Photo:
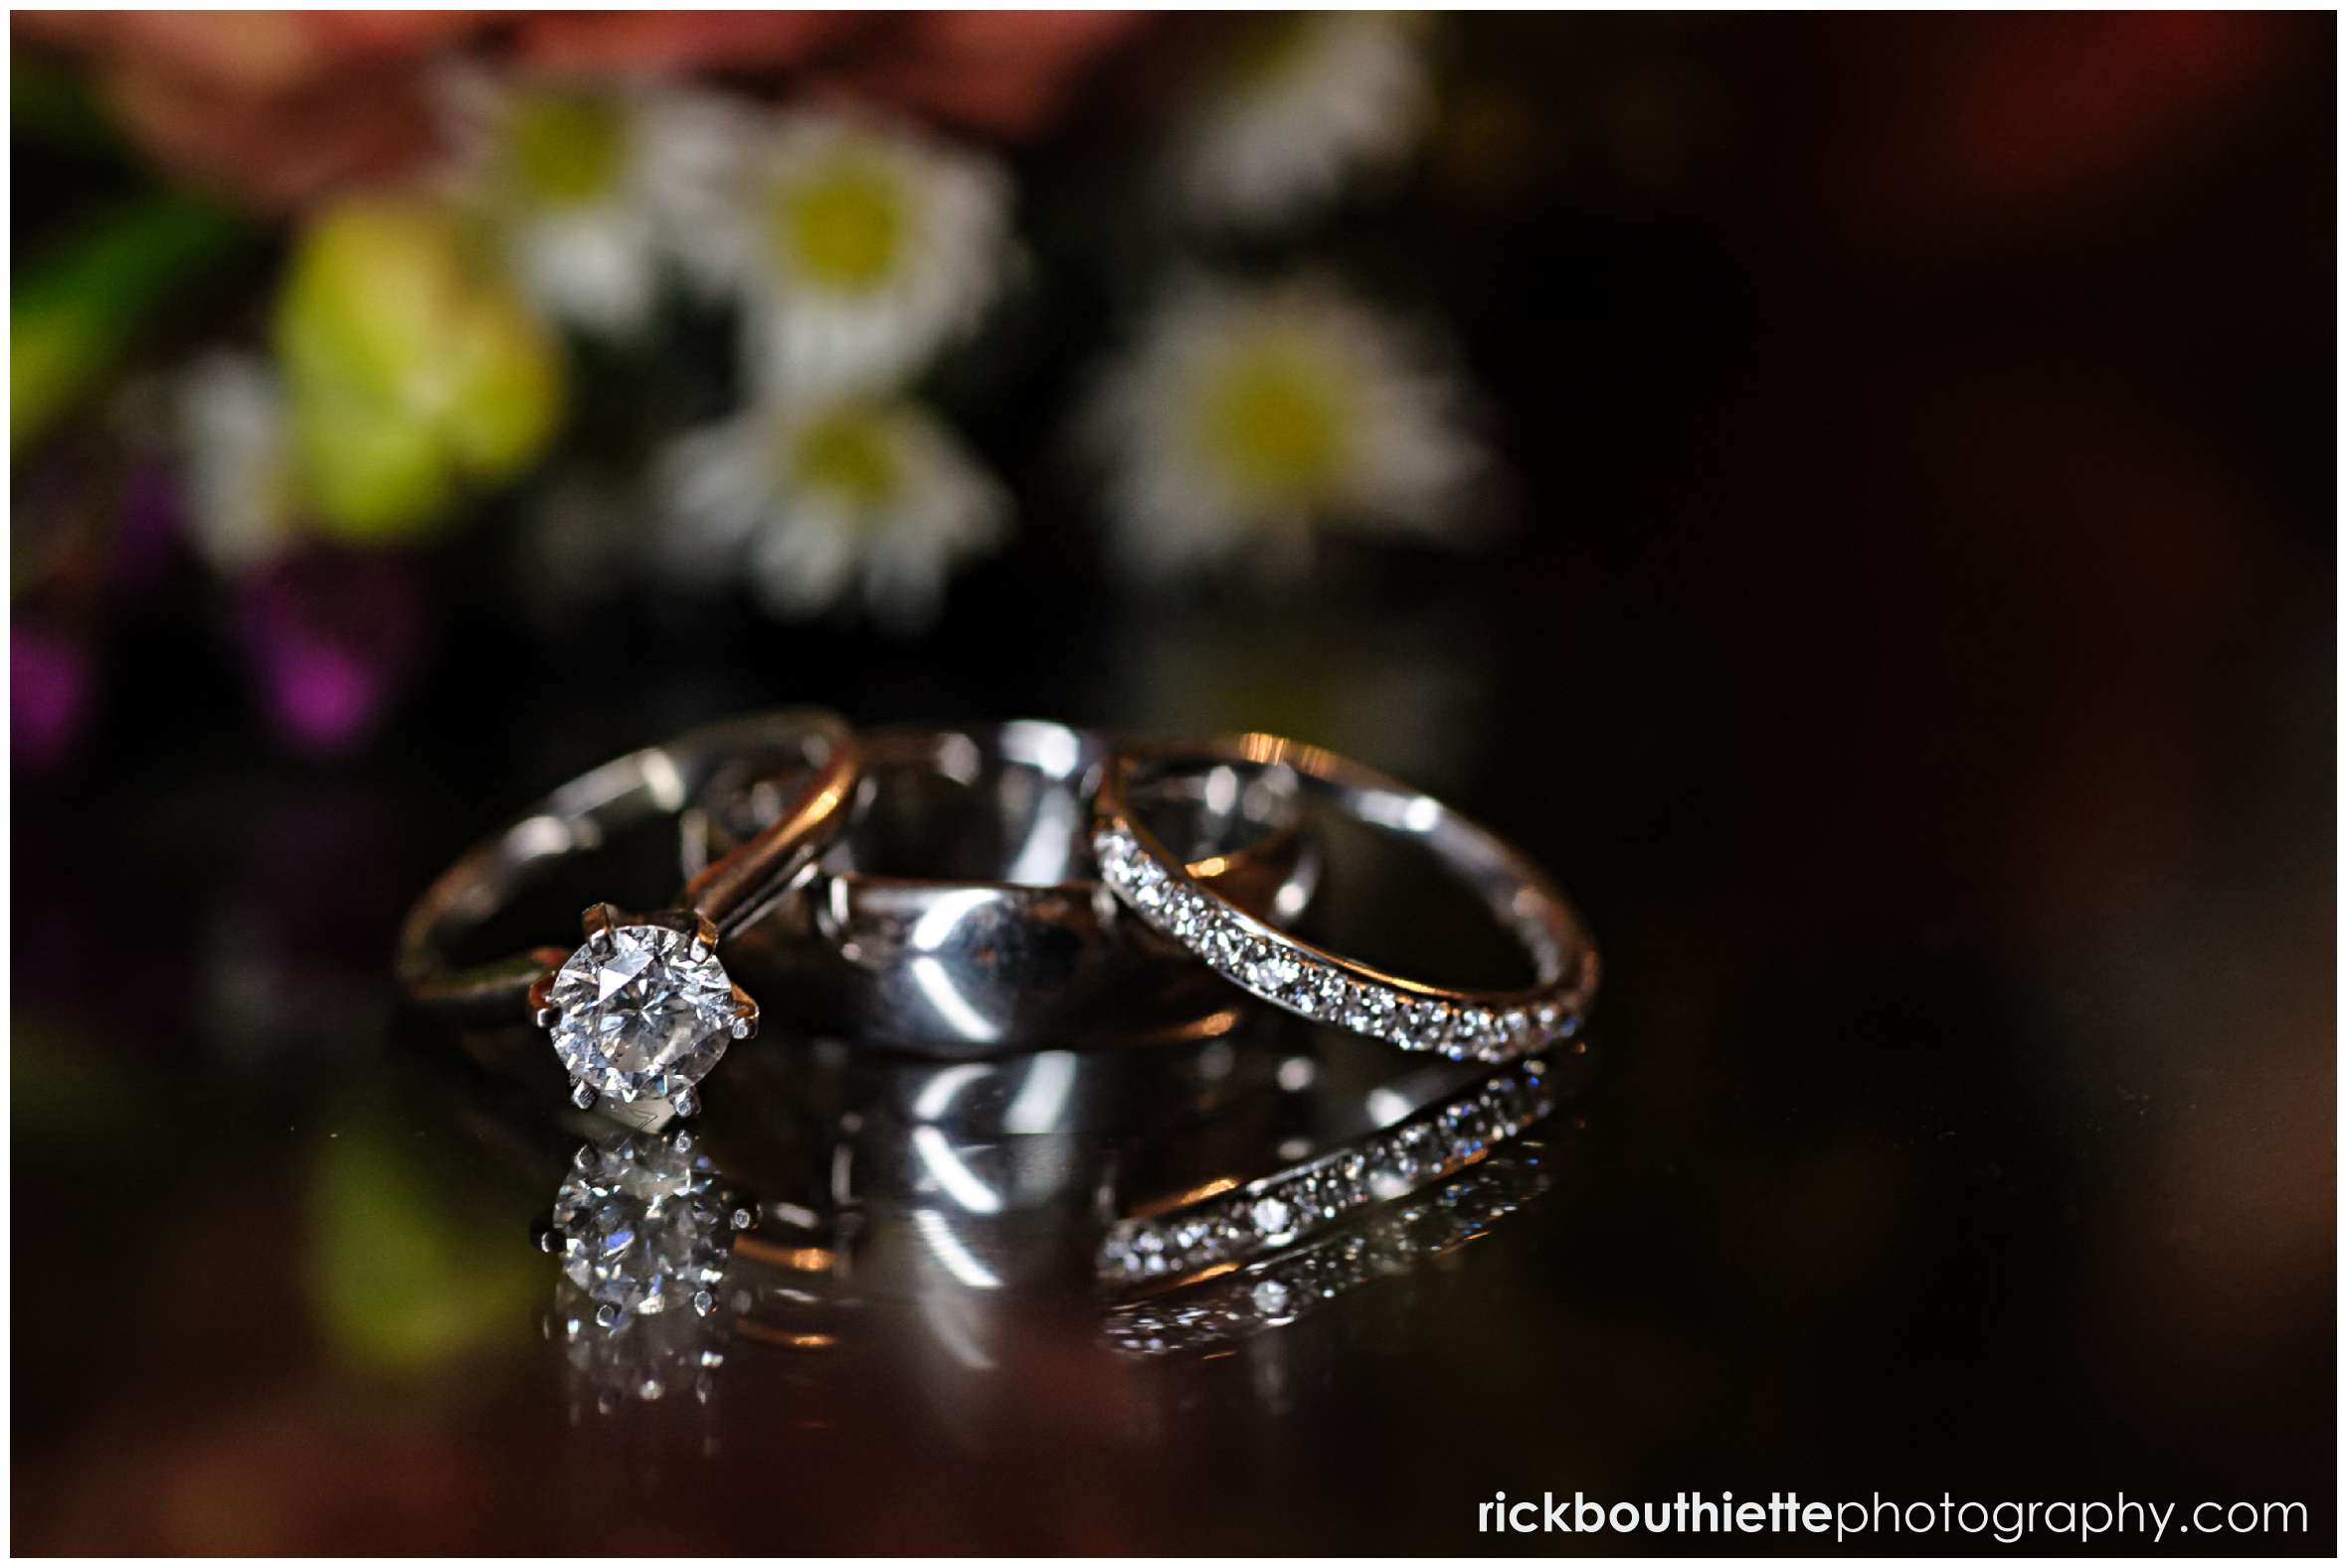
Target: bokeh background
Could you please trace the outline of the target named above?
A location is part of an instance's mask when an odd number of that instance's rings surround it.
[[[78,13],[12,19],[12,1545],[21,1550],[1471,1548],[1474,1500],[1554,1489],[2304,1499],[2318,1552],[2334,1530],[2334,22],[2326,16],[1612,17]],[[550,1185],[481,1157],[440,1077],[447,1046],[396,1008],[386,959],[403,905],[451,853],[580,767],[709,716],[812,700],[868,721],[1037,715],[1146,730],[1266,727],[1335,746],[1446,794],[1556,868],[1608,952],[1600,1082],[1560,1188],[1443,1268],[1338,1304],[1230,1358],[1128,1377],[1039,1326],[1011,1361],[1030,1399],[870,1351],[856,1399],[800,1362],[731,1367],[716,1458],[564,1422],[558,1364],[531,1326],[550,1278],[517,1226]]]

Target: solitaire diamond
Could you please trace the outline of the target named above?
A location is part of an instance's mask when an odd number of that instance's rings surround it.
[[[718,1061],[741,1023],[730,978],[711,950],[698,949],[689,934],[654,925],[616,925],[575,952],[558,972],[547,1000],[559,1015],[551,1027],[553,1046],[571,1076],[599,1093],[626,1103],[644,1098],[670,1098],[700,1081]]]

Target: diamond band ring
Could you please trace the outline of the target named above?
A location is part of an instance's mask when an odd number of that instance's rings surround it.
[[[1245,735],[1211,743],[1126,748],[1109,762],[1096,791],[1094,848],[1106,883],[1143,921],[1178,942],[1231,983],[1289,1012],[1414,1050],[1501,1064],[1576,1033],[1597,984],[1597,955],[1577,914],[1537,867],[1491,832],[1423,793],[1324,750],[1267,735]],[[1358,823],[1418,842],[1474,891],[1530,956],[1535,972],[1534,985],[1506,990],[1462,990],[1400,977],[1303,941],[1238,906],[1188,872],[1135,807],[1138,790],[1165,775],[1222,767],[1293,774],[1308,792]]]
[[[624,1103],[662,1100],[683,1116],[695,1110],[695,1087],[734,1040],[747,1039],[758,1027],[759,1005],[730,978],[716,948],[807,876],[842,826],[860,762],[855,740],[840,719],[818,710],[790,710],[707,727],[607,764],[554,792],[522,820],[469,851],[427,890],[402,927],[397,969],[410,996],[430,1009],[485,1023],[529,1019],[547,1030],[582,1110],[603,1096]],[[506,910],[519,890],[571,858],[600,848],[630,825],[686,814],[719,769],[747,763],[770,775],[793,770],[790,798],[768,823],[689,880],[676,908],[634,917],[598,902],[584,916],[585,942],[573,953],[544,947],[488,963],[460,967],[448,957],[463,940]]]
[[[1110,749],[1102,736],[1056,724],[1021,721],[980,727],[883,729],[862,734],[863,773],[851,818],[801,895],[778,904],[729,947],[729,960],[778,1010],[771,1020],[799,1030],[942,1057],[977,1057],[1039,1047],[1167,1042],[1224,1032],[1240,1015],[1228,988],[1102,897],[1089,837],[1090,786]],[[1286,923],[1306,909],[1317,879],[1317,853],[1300,828],[1300,800],[1286,778],[1213,782],[1202,774],[1172,781],[1153,808],[1192,876],[1240,909]],[[776,803],[739,769],[711,793],[705,817],[718,850],[762,825]]]

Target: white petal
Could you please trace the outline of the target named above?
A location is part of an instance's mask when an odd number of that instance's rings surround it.
[[[260,564],[286,547],[298,532],[296,483],[280,388],[272,370],[255,357],[221,350],[195,362],[178,388],[178,415],[188,466],[191,537],[198,550],[215,568],[233,575]]]

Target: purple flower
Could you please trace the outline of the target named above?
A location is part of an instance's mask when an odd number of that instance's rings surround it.
[[[282,738],[300,750],[325,756],[346,752],[371,734],[414,663],[421,632],[422,610],[416,588],[399,560],[382,554],[317,551],[286,557],[254,571],[242,586],[245,644],[268,716]]]
[[[69,757],[88,715],[93,679],[90,655],[76,642],[58,632],[18,623],[11,627],[12,663],[12,758],[18,765],[37,770],[55,769]]]

